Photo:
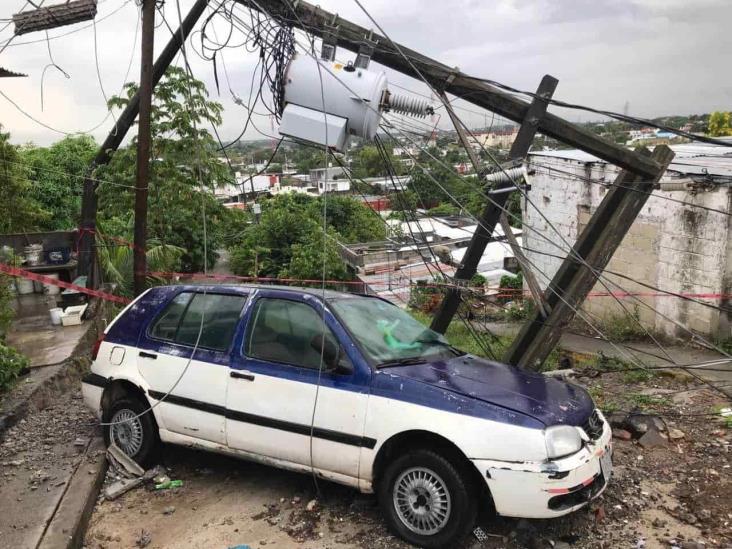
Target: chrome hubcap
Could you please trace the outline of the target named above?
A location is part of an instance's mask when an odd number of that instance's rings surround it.
[[[451,502],[450,495],[443,480],[434,472],[427,468],[415,467],[405,471],[399,476],[394,484],[393,493],[393,503],[398,516],[404,525],[410,530],[420,535],[431,535],[441,531],[449,520],[451,509]]]
[[[110,439],[128,456],[133,457],[140,451],[143,441],[143,429],[140,419],[134,411],[127,409],[122,409],[115,413],[110,422]]]

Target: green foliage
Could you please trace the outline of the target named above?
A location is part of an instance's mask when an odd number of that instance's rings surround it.
[[[325,275],[327,279],[343,280],[349,277],[340,255],[338,240],[347,242],[377,240],[384,238],[385,234],[383,223],[374,219],[375,214],[355,199],[344,196],[312,197],[300,194],[281,195],[262,202],[262,214],[259,222],[246,228],[239,243],[231,248],[231,267],[236,274],[246,276],[309,279],[322,279],[325,261]],[[323,200],[326,200],[328,225],[325,236],[322,225]]]
[[[457,215],[460,211],[458,207],[450,203],[445,202],[438,205],[428,210],[428,214],[432,216]]]
[[[26,146],[20,149],[20,157],[28,172],[28,177],[33,182],[31,197],[50,215],[41,221],[38,228],[44,230],[69,230],[78,226],[78,218],[81,202],[81,192],[84,176],[97,148],[94,139],[88,136],[68,136],[49,147]]]
[[[36,230],[40,223],[48,218],[48,213],[43,210],[32,197],[33,191],[27,169],[22,163],[22,158],[18,148],[9,142],[9,133],[2,132],[2,126],[0,123],[0,233],[8,233],[30,231]]]
[[[387,172],[386,164],[378,150],[374,145],[365,145],[359,149],[354,158],[352,167],[353,177],[358,178],[376,177],[385,176]],[[391,147],[385,145],[387,158],[394,169],[397,175],[401,175],[401,164],[394,162]]]
[[[667,406],[671,403],[668,398],[652,395],[637,393],[628,393],[625,397],[628,402],[637,407],[643,410]]]
[[[13,348],[6,345],[0,341],[0,392],[4,392],[10,388],[15,380],[23,369],[29,367],[29,360],[23,355]]]
[[[217,125],[221,123],[221,105],[208,100],[205,84],[187,76],[183,69],[170,67],[156,89],[151,117],[152,143],[148,213],[148,236],[150,240],[183,249],[181,269],[187,272],[203,270],[204,264],[204,210],[206,220],[207,242],[206,262],[209,268],[216,263],[215,251],[222,245],[223,226],[230,217],[226,210],[213,196],[212,189],[230,179],[226,166],[217,160],[217,145],[211,135],[205,128],[209,124]],[[99,188],[99,219],[109,227],[126,225],[134,203],[134,189],[102,183]],[[103,179],[134,187],[135,177],[136,150],[134,140],[131,145],[117,152],[108,166],[100,171]],[[110,106],[124,107],[137,89],[136,84],[126,84],[126,97],[112,97]]]
[[[133,251],[131,247],[119,244],[119,240],[110,238],[105,232],[103,226],[98,226],[97,242],[98,259],[106,282],[117,284],[117,293],[129,297],[133,296]],[[178,272],[181,268],[181,262],[186,250],[179,247],[160,243],[151,238],[148,242],[146,253],[148,272]],[[149,275],[146,282],[151,286],[167,282],[161,277]],[[129,234],[132,227],[128,224],[121,234]]]
[[[722,136],[728,136],[732,135],[732,112],[726,112],[716,111],[711,113],[708,124],[708,135],[715,137]]]
[[[609,340],[614,341],[629,341],[641,339],[647,335],[640,323],[639,305],[635,305],[632,313],[624,313],[610,314],[602,320],[602,330]]]

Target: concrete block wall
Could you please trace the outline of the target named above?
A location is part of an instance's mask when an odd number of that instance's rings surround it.
[[[641,295],[619,298],[626,310],[637,311],[644,327],[671,337],[690,338],[689,330],[709,338],[728,337],[732,324],[724,313],[722,319],[718,310],[675,297],[658,295],[644,284],[677,293],[704,294],[722,294],[732,278],[727,271],[732,262],[729,256],[730,216],[670,201],[666,198],[729,212],[730,189],[721,187],[711,191],[695,193],[654,191],[610,262],[603,279],[606,285],[598,282],[591,294],[626,291]],[[606,194],[607,187],[575,178],[567,173],[611,183],[617,175],[617,169],[602,162],[589,163],[553,157],[539,157],[537,165],[528,164],[536,171],[530,178],[529,199],[524,201],[524,241],[529,261],[535,265],[540,283],[544,288],[563,260],[546,254],[565,256],[568,244],[573,244]],[[583,309],[593,317],[599,319],[626,313],[614,297],[594,295],[585,302]],[[711,299],[709,303],[720,304],[721,299]]]

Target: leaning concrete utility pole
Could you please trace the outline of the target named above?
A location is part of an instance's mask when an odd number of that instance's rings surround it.
[[[98,182],[93,173],[98,167],[108,164],[112,156],[122,143],[139,112],[140,94],[138,90],[129,101],[87,169],[83,185],[83,189],[79,238],[79,253],[78,274],[88,276],[87,284],[88,288],[97,288],[98,282],[94,276],[95,254],[95,241],[97,206],[97,190]],[[208,0],[197,0],[183,21],[181,26],[176,30],[155,62],[153,69],[153,86],[157,85],[177,53],[183,41],[187,38],[208,4]]]
[[[151,143],[151,118],[153,83],[153,59],[155,20],[155,0],[143,0],[142,12],[141,63],[141,74],[139,92],[139,106],[136,169],[134,232],[133,267],[134,295],[139,295],[144,291],[147,270],[146,251],[148,196]]]
[[[487,246],[492,240],[495,228],[505,211],[510,193],[517,189],[512,180],[497,185],[487,193],[491,199],[485,206],[480,218],[480,223],[472,237],[460,265],[454,274],[455,284],[466,284],[476,273],[481,258]],[[524,159],[530,148],[541,120],[546,113],[548,102],[556,88],[558,81],[550,75],[545,75],[541,81],[535,97],[526,113],[509,153],[509,160],[514,161]],[[444,334],[458,309],[462,299],[461,288],[452,287],[447,290],[444,298],[432,321],[431,329]]]
[[[539,91],[530,104],[487,81],[468,75],[342,18],[301,0],[293,2],[278,0],[234,0],[250,9],[263,11],[286,24],[294,26],[321,38],[325,36],[337,47],[343,47],[355,53],[367,42],[373,47],[371,60],[404,74],[425,81],[434,89],[451,94],[522,125],[520,130],[531,125],[533,130],[571,145],[623,169],[617,185],[606,196],[544,294],[545,318],[530,318],[504,359],[511,363],[535,367],[544,360],[558,340],[562,329],[574,315],[619,245],[656,182],[661,178],[673,156],[668,147],[658,146],[652,155],[635,152],[604,139],[587,129],[577,126],[545,110],[553,88]],[[477,253],[489,238],[504,209],[498,194],[493,194],[494,201],[487,205],[469,248]],[[450,290],[432,326],[444,331],[452,319],[460,296]],[[463,275],[471,270],[466,264]]]

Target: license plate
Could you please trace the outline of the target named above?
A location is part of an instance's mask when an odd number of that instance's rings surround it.
[[[612,474],[612,448],[608,445],[605,449],[605,453],[601,456],[600,461],[601,470],[606,481],[609,480]]]

